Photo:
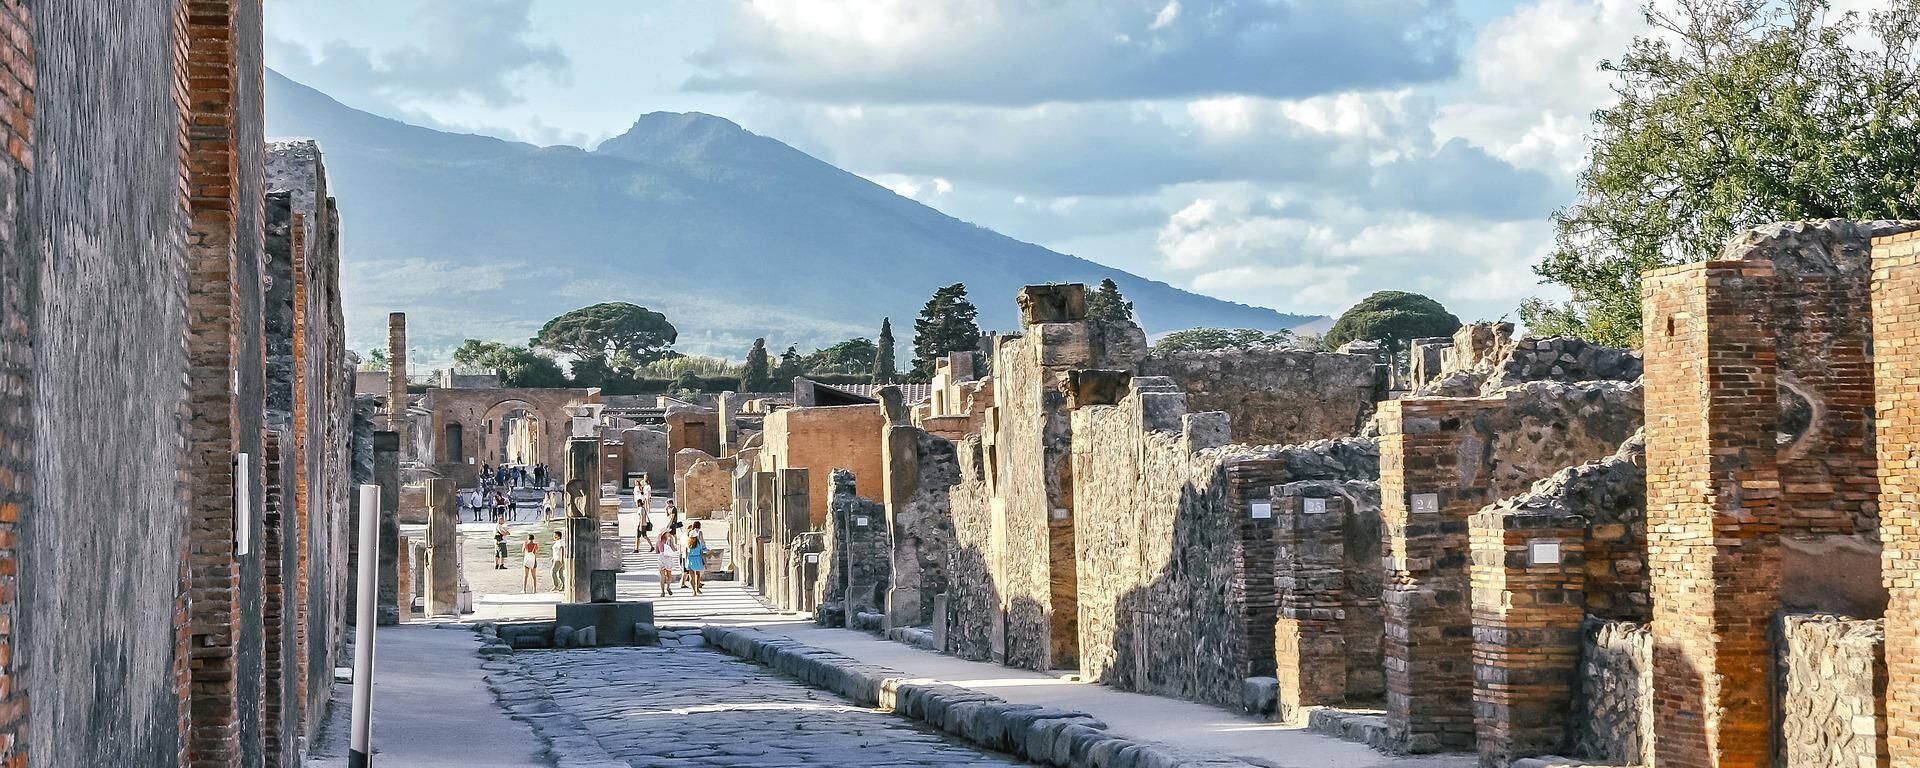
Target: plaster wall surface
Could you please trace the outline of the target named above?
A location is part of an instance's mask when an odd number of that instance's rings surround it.
[[[763,443],[757,459],[763,472],[786,468],[803,468],[809,470],[809,493],[810,527],[819,528],[827,519],[832,491],[831,476],[835,469],[847,469],[853,473],[862,494],[877,500],[882,489],[882,431],[885,425],[885,411],[880,405],[822,406],[785,409],[768,415],[761,437]]]

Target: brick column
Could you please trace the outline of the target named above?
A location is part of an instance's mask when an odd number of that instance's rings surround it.
[[[297,700],[299,688],[286,675],[292,669],[287,640],[292,636],[291,614],[287,600],[290,570],[283,567],[291,545],[286,530],[291,521],[286,513],[287,501],[283,479],[285,446],[290,442],[282,431],[269,428],[263,436],[263,469],[265,500],[262,510],[263,599],[264,653],[263,742],[268,760],[278,762],[282,756],[293,752],[294,737],[285,726],[297,722],[289,718],[295,706],[288,702],[289,695]],[[294,594],[294,602],[304,597]]]
[[[387,405],[388,413],[386,429],[399,434],[404,442],[406,437],[407,411],[407,369],[406,314],[401,312],[392,312],[388,318],[387,350],[388,360],[387,389]]]
[[[1277,715],[1282,721],[1297,722],[1304,718],[1308,707],[1343,704],[1347,699],[1347,652],[1343,618],[1348,600],[1345,572],[1345,541],[1349,502],[1318,487],[1287,488],[1273,501],[1275,518],[1277,617],[1273,642],[1278,683]]]
[[[1773,282],[1772,263],[1759,261],[1717,261],[1648,272],[1643,280],[1647,470],[1647,521],[1655,651],[1656,753],[1661,768],[1697,768],[1771,765],[1772,662],[1767,629],[1780,599],[1780,560],[1776,501],[1780,492],[1776,440],[1778,414],[1772,313],[1766,309]]]
[[[1388,725],[1395,745],[1410,752],[1471,749],[1474,737],[1471,668],[1472,633],[1468,601],[1468,519],[1489,502],[1490,473],[1483,470],[1471,445],[1484,437],[1473,428],[1473,419],[1486,409],[1503,407],[1499,400],[1405,399],[1383,403],[1377,418],[1381,428],[1380,456],[1383,544],[1388,570],[1383,588]],[[1477,463],[1463,467],[1463,458]]]
[[[294,720],[304,730],[307,723],[308,696],[310,599],[309,566],[311,544],[315,539],[310,523],[309,432],[312,422],[310,411],[313,406],[308,391],[311,386],[311,361],[308,341],[309,261],[306,255],[305,214],[294,212],[290,229],[293,284],[292,353],[293,393],[291,454],[285,459],[293,465],[293,487],[287,491],[290,517],[289,545],[295,548],[294,570],[291,576],[295,598],[291,614],[294,627],[293,650],[293,674],[300,694],[296,695]]]
[[[1915,379],[1920,367],[1920,232],[1875,239],[1872,299],[1874,364],[1880,482],[1879,507],[1883,580],[1890,596],[1885,618],[1885,655],[1888,681],[1885,705],[1889,768],[1920,768],[1920,450],[1920,382]]]
[[[1504,768],[1516,759],[1560,752],[1566,740],[1584,621],[1584,517],[1511,512],[1491,508],[1474,516],[1470,522],[1474,700],[1476,736],[1482,767]]]
[[[0,201],[12,215],[0,218],[0,596],[0,679],[20,681],[24,672],[14,645],[19,625],[18,538],[22,516],[31,513],[33,501],[33,356],[32,297],[36,296],[38,260],[13,251],[20,238],[19,225],[33,168],[31,122],[34,105],[34,59],[31,12],[22,0],[0,0],[0,139],[6,146],[5,158],[0,160]],[[26,731],[30,705],[27,688],[15,682],[0,690],[0,765],[17,766],[27,763]],[[58,754],[59,745],[48,745],[49,754]]]
[[[429,616],[459,616],[458,598],[459,566],[458,536],[459,512],[451,482],[443,478],[431,478],[426,481],[426,496],[428,507],[425,613]]]
[[[233,276],[237,266],[236,198],[241,172],[234,146],[239,139],[234,88],[239,77],[233,39],[238,0],[185,0],[187,185],[189,217],[188,354],[188,392],[187,474],[189,483],[188,588],[189,646],[179,650],[189,658],[190,731],[187,737],[187,763],[194,766],[236,765],[240,760],[237,663],[239,570],[235,550],[234,462],[238,444],[234,382],[238,365],[239,298]]]

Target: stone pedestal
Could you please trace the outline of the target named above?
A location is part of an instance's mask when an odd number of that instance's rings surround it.
[[[591,572],[589,579],[589,591],[590,601],[594,603],[610,603],[616,601],[616,571],[600,569]]]
[[[459,610],[459,597],[461,576],[459,566],[458,506],[455,502],[452,485],[447,479],[433,478],[426,481],[427,514],[427,576],[425,594],[425,613],[430,616],[458,615]]]

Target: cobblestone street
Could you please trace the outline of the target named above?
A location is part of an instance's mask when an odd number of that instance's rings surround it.
[[[896,716],[858,707],[830,693],[805,687],[757,666],[701,647],[662,647],[519,653],[488,663],[504,706],[534,722],[556,746],[556,758],[583,759],[568,753],[567,721],[576,721],[611,758],[638,768],[677,766],[1007,766],[1028,764],[978,751]]]

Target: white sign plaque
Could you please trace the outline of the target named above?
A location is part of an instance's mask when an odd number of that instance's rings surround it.
[[[246,555],[250,553],[251,543],[251,503],[252,499],[250,461],[249,453],[237,453],[235,464],[235,537],[236,555]]]
[[[859,527],[867,527],[869,524],[869,518],[865,516],[857,516],[855,519],[855,525]]]
[[[1418,493],[1411,496],[1411,513],[1416,514],[1434,514],[1438,513],[1440,506],[1437,493]]]
[[[811,564],[818,563],[820,559],[819,553],[805,553],[805,562]]]
[[[1057,520],[1066,520],[1069,516],[1069,511],[1065,508],[1054,508],[1052,511],[1052,519]]]
[[[1307,498],[1303,500],[1303,514],[1323,514],[1327,512],[1327,500],[1323,498]]]
[[[1561,543],[1557,540],[1533,540],[1528,542],[1529,565],[1559,565],[1561,556]]]
[[[1252,519],[1272,519],[1272,505],[1270,501],[1255,501],[1251,503],[1251,515]]]

